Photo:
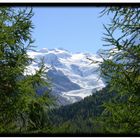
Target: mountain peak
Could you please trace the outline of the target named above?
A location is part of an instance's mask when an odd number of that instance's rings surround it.
[[[56,49],[64,51],[69,52],[68,50],[61,47],[60,47],[56,48]]]
[[[37,52],[45,53],[49,51],[48,50],[47,48],[42,48],[42,49]]]
[[[62,48],[59,48],[51,49],[44,48],[39,51],[35,52],[31,52],[28,54],[34,58],[38,58],[43,57],[45,58],[45,65],[49,67],[53,67],[55,69],[49,69],[49,75],[53,82],[53,88],[52,90],[54,95],[58,96],[62,99],[66,100],[70,103],[72,103],[92,94],[93,88],[95,92],[97,90],[100,88],[104,87],[104,83],[101,78],[100,80],[99,77],[98,64],[94,65],[90,65],[91,62],[86,58],[89,57],[94,60],[98,60],[98,62],[101,58],[96,57],[96,54],[86,53],[83,52],[79,53],[72,53]],[[32,63],[32,70],[34,69],[36,65]]]

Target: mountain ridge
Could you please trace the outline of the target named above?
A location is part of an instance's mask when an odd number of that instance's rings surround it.
[[[44,57],[44,61],[46,66],[50,68],[46,71],[48,75],[52,81],[52,94],[58,98],[59,102],[64,105],[73,103],[79,101],[87,96],[91,95],[92,93],[105,87],[105,84],[102,78],[100,78],[99,65],[96,63],[91,65],[91,61],[86,58],[94,59],[92,60],[101,62],[103,60],[99,56],[95,54],[78,52],[79,53],[71,53],[71,52],[61,48],[50,49],[44,48],[43,49],[36,51],[32,51],[28,52],[28,55],[32,58],[34,58],[36,62],[33,62],[29,67],[30,71],[34,72],[38,67],[37,61],[38,62],[43,57]]]

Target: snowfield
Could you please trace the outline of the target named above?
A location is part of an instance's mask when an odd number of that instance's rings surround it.
[[[46,48],[40,49],[42,50],[31,52],[27,52],[30,57],[35,59],[35,62],[31,63],[33,64],[28,67],[27,73],[34,73],[36,68],[37,70],[38,68],[38,63],[40,58],[44,57],[45,65],[51,69],[47,70],[48,74],[48,75],[52,81],[52,89],[53,95],[54,95],[61,98],[61,100],[64,100],[64,104],[68,104],[76,102],[90,95],[96,91],[101,89],[106,86],[103,80],[100,76],[99,66],[98,63],[95,63],[91,64],[91,61],[86,58],[88,58],[92,59],[95,61],[102,62],[102,58],[101,58],[95,54],[87,53],[72,53],[66,50],[62,49],[52,49],[50,50]]]

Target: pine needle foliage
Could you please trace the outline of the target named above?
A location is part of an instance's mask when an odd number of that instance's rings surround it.
[[[100,122],[102,119],[102,127],[104,127],[104,133],[132,133],[136,134],[140,133],[140,95],[140,7],[107,7],[101,12],[102,16],[105,14],[109,15],[110,13],[114,15],[109,25],[104,25],[106,32],[103,39],[107,44],[104,45],[110,46],[110,49],[102,51],[100,54],[104,59],[103,63],[99,65],[102,73],[102,76],[108,79],[108,83],[110,86],[110,91],[113,91],[118,94],[112,99],[108,102],[104,103],[105,110],[103,111],[102,116]],[[106,58],[103,56],[109,56]]]
[[[41,117],[41,113],[47,110],[51,104],[52,100],[49,95],[49,92],[44,91],[41,96],[37,94],[37,89],[40,87],[48,87],[49,83],[43,80],[42,77],[45,70],[46,69],[43,63],[41,63],[39,70],[36,70],[35,74],[24,74],[28,66],[32,63],[33,59],[30,58],[27,53],[33,47],[32,45],[34,41],[32,38],[31,34],[33,27],[31,19],[33,15],[32,8],[0,7],[0,133],[17,133],[28,132],[32,129],[39,129],[42,127],[42,123],[43,119]]]

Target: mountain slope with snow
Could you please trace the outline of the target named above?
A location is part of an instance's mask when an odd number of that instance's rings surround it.
[[[102,59],[97,56],[98,55],[87,53],[72,53],[66,50],[62,49],[53,49],[49,50],[45,48],[44,49],[37,51],[28,52],[28,54],[31,58],[35,58],[36,62],[35,62],[30,66],[29,67],[33,73],[36,68],[37,70],[38,65],[37,63],[40,58],[44,57],[44,61],[46,66],[50,69],[47,71],[48,75],[52,82],[52,94],[56,96],[61,104],[68,104],[76,102],[84,98],[85,97],[90,95],[97,90],[98,90],[102,89],[105,85],[103,81],[99,76],[99,69],[98,71],[99,65],[96,63],[91,65],[91,61],[86,58],[88,58],[92,59],[95,61],[102,61]]]

